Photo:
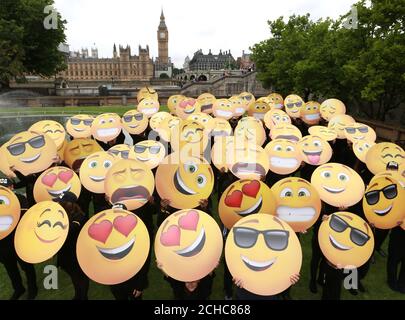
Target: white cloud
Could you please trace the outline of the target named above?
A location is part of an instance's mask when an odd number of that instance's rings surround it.
[[[188,54],[191,58],[195,51],[201,48],[207,53],[210,48],[214,53],[220,50],[231,50],[235,58],[254,44],[269,37],[268,20],[272,20],[282,16],[287,17],[292,14],[304,14],[309,12],[314,20],[324,17],[330,17],[335,18],[348,12],[354,0],[327,1],[311,0],[292,0],[288,1],[260,0],[235,0],[231,1],[215,0],[148,0],[144,1],[134,0],[55,0],[55,7],[67,21],[67,38],[71,49],[77,50],[83,47],[91,47],[94,43],[98,47],[100,56],[111,57],[113,44],[131,45],[132,54],[138,54],[138,45],[149,46],[153,57],[157,57],[157,29],[159,22],[161,8],[163,6],[169,33],[169,54],[177,67],[182,66],[184,59]]]

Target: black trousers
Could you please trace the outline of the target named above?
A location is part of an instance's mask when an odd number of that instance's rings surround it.
[[[322,300],[340,300],[342,284],[343,280],[342,271],[338,269],[331,267],[324,259],[322,263],[324,265],[323,269],[325,272],[325,283],[323,289],[322,296]]]
[[[321,263],[322,259],[323,259],[323,255],[319,245],[317,232],[314,231],[311,243],[312,250],[312,254],[310,264],[310,281],[311,283],[315,283],[318,276],[318,281],[320,282],[324,282],[324,276],[323,263]]]
[[[389,229],[386,230],[375,228],[374,234],[375,240],[375,244],[374,251],[376,251],[380,250],[390,231]]]
[[[75,294],[73,298],[73,300],[88,300],[89,280],[89,279],[84,273],[81,269],[70,269],[62,268],[69,276],[71,279],[72,283],[74,287]]]
[[[405,231],[398,227],[393,229],[390,236],[388,249],[387,268],[387,278],[388,284],[400,290],[405,290]]]

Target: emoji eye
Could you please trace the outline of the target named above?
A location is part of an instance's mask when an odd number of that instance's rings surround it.
[[[332,174],[331,173],[330,171],[323,171],[321,174],[322,177],[325,178],[330,178]]]
[[[338,179],[341,181],[348,181],[349,179],[348,175],[344,174],[345,173],[341,173],[338,175]]]
[[[96,168],[98,164],[97,161],[91,161],[88,166],[89,166],[90,169]]]
[[[305,108],[307,109],[306,110],[310,111],[311,109],[311,107],[309,106]]]
[[[308,143],[304,143],[304,146],[309,146],[309,144]]]
[[[305,188],[301,188],[300,190],[299,188],[298,195],[299,197],[303,197],[307,196],[308,197],[310,196],[310,192]]]
[[[106,122],[104,119],[102,121],[101,119],[99,123],[101,124],[105,124]]]
[[[9,199],[5,196],[0,196],[0,205],[9,205],[10,203]]]
[[[288,120],[289,118],[285,116],[284,115],[283,120],[284,122],[288,122]]]
[[[370,145],[366,143],[364,144],[365,148],[370,148]]]
[[[62,229],[64,230],[66,228],[63,224],[63,223],[59,221],[57,222],[53,225],[53,229],[54,228],[58,226]]]
[[[292,197],[293,195],[293,193],[291,189],[290,188],[286,188],[282,190],[280,194],[281,199],[282,198],[287,197]]]
[[[49,220],[45,220],[42,222],[38,222],[37,225],[38,228],[42,227],[44,225],[49,225],[47,226],[51,227],[51,222]]]
[[[185,165],[185,170],[190,173],[195,173],[198,169],[198,167],[194,164],[187,164],[189,165]]]
[[[53,131],[51,130],[46,130],[45,133],[53,133]]]
[[[198,187],[202,188],[205,187],[206,183],[207,183],[207,179],[205,175],[200,175],[197,177],[197,181]]]
[[[274,116],[275,120],[280,121],[281,117],[280,119],[280,116],[275,116],[275,118]]]
[[[282,151],[282,147],[280,145],[276,145],[273,149],[275,151]]]
[[[364,151],[363,147],[358,147],[358,151],[362,153]]]
[[[111,167],[112,163],[111,161],[107,160],[105,161],[104,161],[103,165],[105,169],[106,167],[106,169],[110,167]]]
[[[314,146],[319,147],[322,145],[320,141],[314,141],[313,144]]]
[[[113,123],[114,121],[113,117],[112,119],[111,117],[109,120],[109,123]]]
[[[203,119],[201,120],[205,123],[208,122],[208,119]]]
[[[295,150],[292,146],[288,146],[286,149],[286,151],[291,152],[295,151]]]

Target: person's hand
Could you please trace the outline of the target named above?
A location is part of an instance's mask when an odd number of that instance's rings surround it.
[[[300,279],[300,274],[297,273],[297,274],[292,275],[290,278],[291,285],[295,285]]]
[[[265,182],[266,176],[265,175],[261,175],[260,177],[260,181]]]
[[[152,195],[148,198],[148,202],[151,204],[155,204],[155,201],[153,195]]]
[[[13,165],[9,167],[10,171],[15,172],[16,170],[15,166]]]
[[[322,221],[327,221],[329,217],[329,215],[323,215],[322,217]]]
[[[224,174],[226,172],[226,168],[225,167],[221,167],[220,172],[222,174]]]
[[[199,202],[200,207],[203,209],[207,209],[208,207],[208,199],[201,199]]]
[[[243,288],[243,283],[241,279],[233,278],[233,281],[237,287],[242,288]]]
[[[339,211],[345,211],[349,208],[348,207],[344,206],[339,206]]]
[[[136,289],[133,290],[133,295],[135,298],[139,298],[142,294],[142,291],[139,291]]]
[[[169,277],[165,272],[163,268],[163,264],[158,260],[156,260],[156,264],[158,269],[161,270],[162,273],[167,277]]]
[[[53,162],[53,163],[58,164],[62,163],[62,161],[60,157],[58,156],[60,155],[56,155],[56,156],[52,158]]]
[[[160,203],[162,209],[168,209],[166,208],[170,205],[171,201],[168,199],[162,199]]]

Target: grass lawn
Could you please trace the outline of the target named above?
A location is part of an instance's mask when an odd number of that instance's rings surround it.
[[[356,300],[373,299],[382,299],[386,300],[399,299],[404,300],[405,296],[394,292],[389,289],[386,283],[386,258],[383,258],[377,254],[375,258],[375,263],[371,265],[370,270],[363,282],[367,292],[361,293],[357,296],[353,296],[348,292],[343,289],[342,299],[352,299]],[[0,108],[0,116],[4,115],[43,114],[67,114],[88,113],[97,114],[107,112],[115,112],[121,115],[128,110],[136,108],[133,106],[109,106],[105,107],[76,107],[34,108]],[[44,277],[47,275],[43,273],[45,265],[53,264],[57,263],[55,258],[36,266],[39,289],[38,299],[54,300],[57,299],[70,299],[74,296],[73,287],[69,278],[63,271],[59,270],[59,290],[45,290],[42,285]],[[291,296],[295,299],[320,299],[320,293],[316,294],[312,294],[308,288],[309,274],[309,264],[311,256],[311,244],[312,230],[307,234],[302,236],[301,241],[303,252],[303,264],[301,272],[301,280],[291,289]],[[163,280],[163,276],[160,270],[157,269],[154,262],[156,260],[152,257],[152,264],[149,276],[149,287],[144,293],[144,299],[172,299],[171,290],[167,282]],[[91,282],[89,294],[89,299],[114,299],[108,287]],[[11,285],[3,265],[0,263],[0,299],[7,299],[12,293]],[[216,272],[213,291],[211,297],[213,299],[223,299],[223,264],[222,262]],[[167,107],[161,107],[161,111],[167,111]],[[214,212],[214,215],[218,221],[218,213]],[[383,248],[387,250],[387,240]],[[23,278],[26,276],[21,272]]]

